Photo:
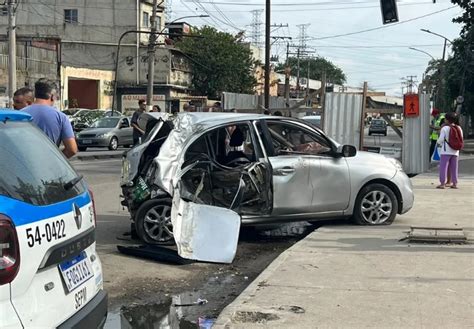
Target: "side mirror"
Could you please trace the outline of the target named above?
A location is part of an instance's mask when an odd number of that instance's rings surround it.
[[[355,146],[349,145],[342,145],[344,146],[339,146],[336,152],[344,157],[353,157],[357,154],[357,150]]]

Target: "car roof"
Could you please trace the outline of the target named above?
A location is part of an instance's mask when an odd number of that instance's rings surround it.
[[[4,109],[0,108],[0,121],[30,121],[33,119],[32,118],[29,114],[25,112],[7,109]]]

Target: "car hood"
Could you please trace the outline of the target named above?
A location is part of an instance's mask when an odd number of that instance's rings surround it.
[[[383,155],[371,152],[362,151],[358,151],[356,155],[357,156],[346,158],[349,168],[352,177],[357,176],[365,177],[369,178],[373,175],[390,179],[394,177],[397,171],[397,169],[393,163],[390,159]]]
[[[92,134],[96,135],[103,134],[111,132],[114,128],[89,128],[82,130],[81,133],[80,132],[79,137],[83,134],[88,134],[92,135]]]

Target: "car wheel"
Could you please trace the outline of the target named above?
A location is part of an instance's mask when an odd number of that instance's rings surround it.
[[[109,143],[109,147],[108,145],[109,150],[117,150],[118,146],[118,141],[117,137],[113,136],[115,137],[112,137]]]
[[[78,147],[78,150],[82,152],[86,151],[87,149],[87,147]]]
[[[393,222],[398,212],[398,201],[394,192],[388,187],[382,184],[375,183],[365,186],[359,193],[355,202],[354,215],[355,222],[360,225],[388,225]]]
[[[137,212],[135,220],[137,234],[141,240],[149,244],[155,244],[168,245],[174,243],[173,233],[171,221],[171,213],[172,201],[169,197],[164,199],[155,199],[144,202],[140,207]]]

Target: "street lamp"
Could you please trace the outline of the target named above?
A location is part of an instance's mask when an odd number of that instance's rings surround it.
[[[419,52],[423,53],[427,55],[433,59],[431,60],[435,60],[435,59],[431,54],[427,52],[413,47],[409,47],[409,49]]]
[[[419,29],[422,31],[436,36],[440,37],[444,39],[443,55],[442,57],[443,61],[445,60],[445,56],[447,44],[448,41],[451,45],[452,43],[452,41],[444,36],[437,33],[431,31],[427,29]]]
[[[426,29],[420,29],[421,31],[440,37],[444,39],[444,43],[443,50],[442,60],[440,72],[440,82],[439,93],[441,97],[442,100],[445,100],[444,90],[445,70],[445,59],[447,43],[448,41],[452,46],[452,41],[444,36]],[[444,101],[441,105],[445,106]]]
[[[139,30],[133,30],[125,31],[120,37],[117,46],[115,63],[114,76],[114,92],[112,100],[112,116],[114,112],[116,105],[117,86],[118,78],[118,70],[120,50],[121,48],[121,44],[125,36],[129,34],[150,34],[154,33],[158,35],[169,34],[167,33],[163,33],[164,29],[160,32],[155,32]],[[187,16],[181,17],[173,21],[180,20],[185,18],[198,17],[210,17],[207,15],[194,15],[192,16]]]
[[[151,29],[152,34],[150,36],[148,48],[148,74],[147,95],[146,99],[148,110],[152,110],[152,102],[154,91],[154,80],[155,66],[154,68],[155,59],[156,45],[155,43],[157,38],[156,35],[156,10],[153,16],[153,23]],[[187,18],[202,17],[209,17],[209,15],[187,15],[173,20],[167,24],[168,26],[179,20]],[[157,34],[162,35],[167,26],[166,26]]]

